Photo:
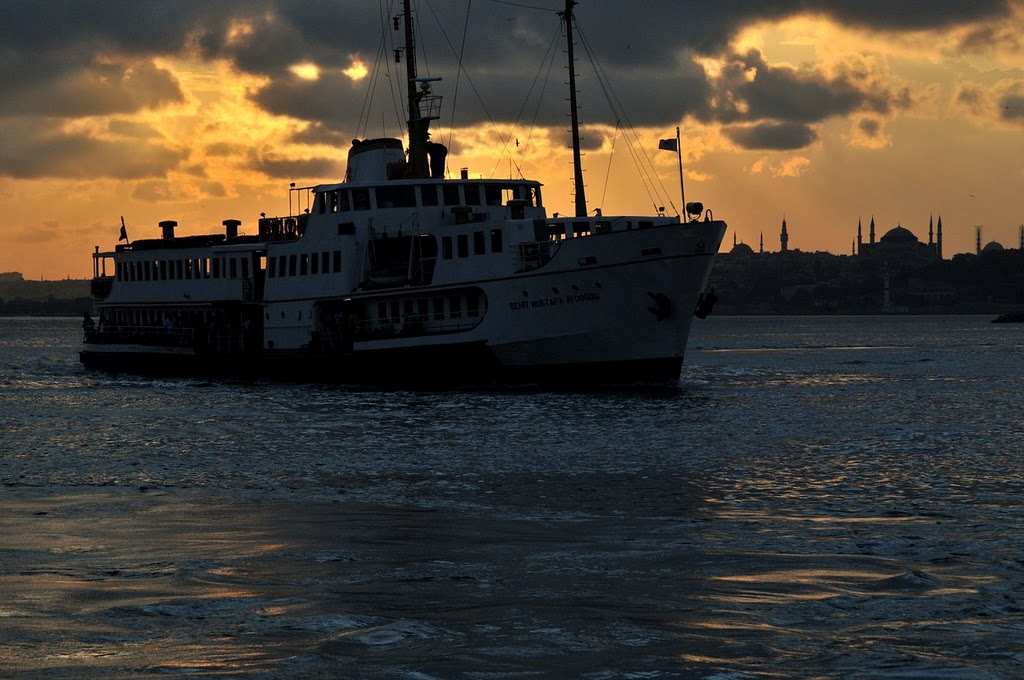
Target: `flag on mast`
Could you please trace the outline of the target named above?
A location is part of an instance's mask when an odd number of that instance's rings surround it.
[[[124,241],[128,242],[128,238],[125,223],[122,215],[121,220],[120,234],[118,241],[124,240]]]
[[[677,139],[661,139],[659,143],[659,150],[668,150],[673,151],[678,153],[678,144]]]

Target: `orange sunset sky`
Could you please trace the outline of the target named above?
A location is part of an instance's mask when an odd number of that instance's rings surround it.
[[[679,206],[676,156],[656,147],[681,127],[687,200],[699,200],[731,225],[727,236],[756,247],[763,231],[766,250],[778,250],[780,221],[787,218],[791,248],[850,254],[859,220],[875,219],[879,236],[899,223],[927,241],[929,217],[942,218],[945,257],[975,249],[975,225],[983,225],[983,240],[1017,248],[1024,206],[1024,0],[881,0],[649,1],[579,0],[577,51],[588,204],[606,213],[651,213],[658,205]],[[341,180],[352,137],[404,136],[403,77],[393,56],[403,39],[390,28],[398,3],[379,1],[106,0],[5,2],[0,44],[3,94],[0,98],[0,271],[19,271],[32,280],[90,277],[92,247],[113,248],[123,214],[131,239],[157,237],[159,220],[176,219],[180,234],[219,232],[222,219],[238,218],[253,232],[260,212],[278,216],[289,211],[288,183],[304,186]],[[421,74],[443,78],[433,89],[446,99],[432,135],[449,146],[448,168],[454,177],[465,166],[473,177],[527,176],[544,182],[548,211],[572,212],[563,43],[559,39],[558,0],[414,0]],[[635,157],[653,165],[654,190],[640,182]]]

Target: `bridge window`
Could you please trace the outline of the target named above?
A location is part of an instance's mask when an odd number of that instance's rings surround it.
[[[464,185],[465,201],[467,205],[472,205],[476,206],[481,204],[480,195],[480,189],[479,185],[472,184]]]
[[[358,211],[365,210],[370,210],[371,206],[370,199],[370,193],[369,189],[364,188],[360,189],[352,189],[352,200],[354,209]]]
[[[449,260],[453,258],[452,237],[450,236],[444,236],[442,239],[442,247],[443,259]]]
[[[415,187],[411,185],[401,185],[399,186],[381,187],[376,190],[377,208],[407,208],[416,206]]]
[[[445,206],[457,206],[462,204],[459,194],[459,185],[455,184],[443,184],[443,198]]]
[[[502,194],[503,194],[501,185],[485,185],[485,197],[486,205],[493,206],[498,206],[502,205]]]
[[[473,233],[474,255],[482,255],[486,253],[485,242],[485,235],[483,231],[475,231]]]
[[[342,270],[342,252],[339,250],[334,250],[333,253],[333,269],[334,273],[340,273]]]
[[[492,229],[490,233],[491,247],[491,252],[495,253],[499,253],[503,251],[503,242],[502,235],[503,233],[501,229]]]
[[[421,204],[424,206],[435,206],[439,205],[438,193],[436,185],[424,185],[420,187],[420,194]]]
[[[469,256],[468,234],[458,234],[457,238],[458,258],[464,258]]]

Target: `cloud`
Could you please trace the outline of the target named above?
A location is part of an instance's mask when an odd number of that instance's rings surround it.
[[[153,144],[140,144],[135,140],[106,140],[93,137],[85,133],[55,130],[52,121],[17,119],[6,123],[0,132],[0,175],[18,178],[54,177],[92,179],[103,177],[124,178],[128,179],[163,176],[187,157],[186,151]]]
[[[858,147],[870,149],[879,149],[891,146],[892,141],[885,132],[884,123],[880,118],[866,117],[855,120],[848,140],[851,145]]]
[[[146,203],[192,202],[209,198],[222,198],[227,197],[228,193],[222,183],[210,181],[186,181],[170,182],[154,180],[137,182],[133,188],[131,195],[133,199]]]
[[[768,122],[745,126],[735,126],[723,128],[723,133],[731,140],[742,148],[747,149],[792,150],[806,147],[818,140],[818,135],[816,131],[803,123],[773,123]]]
[[[962,112],[977,125],[985,125],[996,119],[1004,123],[1024,124],[1024,80],[1002,80],[991,86],[984,86],[971,82],[960,83],[954,98],[954,107]]]
[[[1018,82],[1007,85],[1003,91],[999,93],[998,104],[1001,108],[999,113],[1004,120],[1013,122],[1024,123],[1024,81],[1018,81]]]
[[[16,79],[5,87],[4,97],[0,97],[0,116],[52,116],[77,117],[110,114],[132,113],[147,108],[158,108],[164,105],[183,102],[184,95],[177,81],[170,72],[146,61],[136,59],[121,61],[96,55],[87,65],[37,80]]]
[[[0,28],[0,79],[4,84],[0,117],[8,119],[0,132],[0,173],[18,177],[161,176],[181,161],[184,153],[169,146],[157,127],[129,120],[136,112],[165,110],[193,97],[161,58],[196,64],[212,58],[264,83],[250,92],[250,101],[264,112],[300,121],[290,141],[306,145],[343,142],[386,126],[388,134],[401,134],[405,127],[404,66],[394,64],[392,49],[403,46],[379,3],[276,0],[109,0],[99,3],[58,0],[7,0]],[[1017,12],[1018,0],[908,0],[898,3],[881,0],[725,0],[688,7],[683,14],[674,0],[647,0],[624,9],[620,1],[592,0],[576,10],[582,123],[657,128],[677,125],[687,114],[706,124],[727,126],[726,135],[743,148],[794,149],[815,142],[814,125],[832,117],[864,114],[876,120],[915,106],[911,88],[886,75],[880,66],[855,57],[826,72],[820,65],[775,65],[756,49],[736,54],[729,45],[744,26],[809,14],[870,32],[961,30],[966,40],[979,42]],[[423,3],[417,10],[421,75],[444,75],[434,91],[445,96],[445,108],[436,130],[454,118],[459,126],[517,124],[517,134],[538,127],[565,128],[564,68],[556,0],[540,0],[550,13],[497,4],[486,8],[460,3]],[[337,160],[270,160],[257,162],[258,170],[280,178],[337,171]],[[105,137],[60,131],[69,119],[114,116]],[[1018,95],[1009,92],[1000,111],[990,106],[989,113],[1007,120],[1019,120]],[[317,80],[296,79],[290,68],[301,62],[320,73]],[[371,73],[357,82],[345,73],[356,61],[368,65]],[[722,63],[719,72],[705,70],[706,56]],[[597,73],[584,64],[589,51],[599,60]],[[28,135],[16,133],[27,121],[38,122]],[[461,45],[468,17],[470,41]],[[208,149],[209,157],[228,150]]]
[[[294,180],[338,176],[342,175],[340,160],[325,158],[281,158],[273,154],[260,155],[255,154],[250,158],[249,168],[261,172],[273,178]]]
[[[778,161],[773,161],[767,157],[763,157],[757,160],[749,169],[750,174],[759,174],[766,173],[775,178],[786,177],[797,177],[801,175],[810,167],[811,163],[810,159],[800,156],[795,156],[780,162]]]

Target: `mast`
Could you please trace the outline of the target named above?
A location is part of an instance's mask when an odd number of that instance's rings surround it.
[[[575,75],[575,65],[573,35],[572,29],[573,21],[573,8],[576,4],[576,0],[566,0],[565,9],[562,15],[565,22],[567,42],[567,55],[569,70],[569,93],[574,172],[575,194],[575,211],[577,217],[587,217],[587,210],[581,159],[577,98]]]
[[[413,178],[429,178],[427,147],[429,140],[429,127],[430,117],[421,113],[420,102],[429,92],[429,85],[425,82],[421,92],[417,87],[418,83],[414,31],[411,7],[411,0],[403,0],[408,92],[409,117],[408,122],[409,144],[409,176]]]

